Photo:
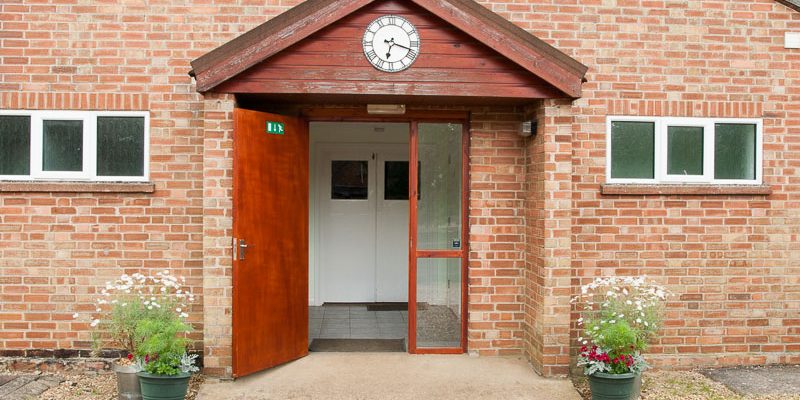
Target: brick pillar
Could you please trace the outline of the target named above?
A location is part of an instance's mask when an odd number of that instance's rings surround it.
[[[527,186],[525,203],[526,241],[525,279],[526,285],[525,318],[525,351],[534,368],[544,376],[566,375],[569,371],[571,271],[571,244],[572,126],[573,118],[570,102],[562,100],[545,100],[534,111],[538,124],[537,135],[528,139],[526,150],[526,182]]]
[[[203,226],[203,255],[204,347],[204,358],[205,374],[229,378],[232,374],[232,255],[231,251],[232,231],[232,205],[233,117],[234,99],[233,95],[215,94],[206,94],[204,101],[204,142],[203,193],[204,197]]]
[[[469,280],[469,336],[468,349],[470,353],[491,356],[521,354],[523,346],[524,301],[525,295],[524,269],[525,263],[524,241],[525,229],[524,219],[525,175],[525,139],[518,135],[518,125],[522,116],[519,109],[507,107],[487,107],[472,111],[470,125],[470,203],[469,207],[470,229]]]

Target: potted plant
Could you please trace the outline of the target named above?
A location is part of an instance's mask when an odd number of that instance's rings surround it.
[[[642,277],[611,277],[596,279],[592,282],[581,287],[581,294],[572,299],[581,310],[581,316],[578,320],[578,324],[582,330],[582,336],[578,338],[581,346],[577,364],[584,367],[584,372],[588,377],[593,400],[630,399],[638,398],[641,381],[640,373],[648,367],[642,354],[646,350],[649,342],[656,334],[662,324],[664,304],[669,292],[661,286]]]
[[[136,374],[141,370],[141,363],[135,356],[144,337],[136,335],[136,329],[143,320],[168,320],[172,318],[187,318],[187,302],[194,301],[194,296],[182,287],[186,279],[171,276],[168,270],[148,276],[138,273],[130,275],[124,274],[118,279],[112,282],[107,282],[94,302],[95,310],[91,320],[94,354],[100,354],[103,347],[119,348],[124,356],[112,365],[117,377],[118,400],[142,400],[139,379]],[[74,318],[80,318],[80,314],[76,313]]]
[[[141,389],[144,400],[181,400],[185,398],[191,373],[198,371],[195,362],[197,355],[188,355],[186,351],[188,340],[185,335],[191,328],[177,317],[167,319],[149,319],[141,321],[136,330],[136,337],[142,340],[137,349],[137,358],[143,361],[143,371],[137,373],[140,379]]]

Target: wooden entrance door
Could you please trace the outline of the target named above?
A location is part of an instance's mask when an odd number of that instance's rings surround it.
[[[305,356],[308,351],[308,172],[309,158],[308,125],[304,120],[278,115],[241,109],[234,109],[233,217],[234,254],[233,263],[233,376],[240,377]]]

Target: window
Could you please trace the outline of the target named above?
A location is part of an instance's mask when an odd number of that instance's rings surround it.
[[[149,116],[147,112],[46,111],[20,111],[0,110],[0,180],[76,180],[99,181],[144,181],[148,180],[149,136]]]
[[[661,117],[609,117],[607,122],[608,146],[607,174],[609,183],[666,183],[761,184],[761,153],[761,120],[745,119],[681,118]]]
[[[336,160],[331,163],[332,176],[331,177],[331,198],[335,200],[364,200],[368,199],[368,162],[357,160],[352,161]]]
[[[384,200],[409,200],[409,195],[408,191],[409,185],[409,163],[406,161],[386,161],[384,168],[384,177],[385,181],[384,196]]]

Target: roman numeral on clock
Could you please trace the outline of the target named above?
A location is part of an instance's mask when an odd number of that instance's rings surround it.
[[[373,60],[378,57],[375,51],[373,50],[371,50],[367,52],[366,55],[368,59]]]

